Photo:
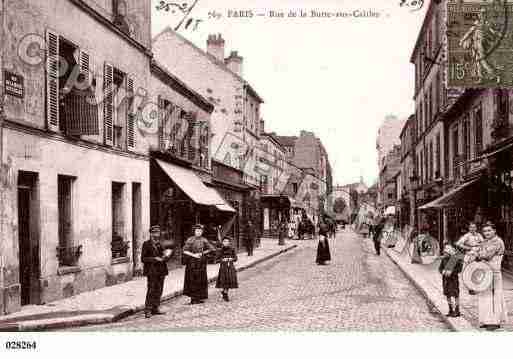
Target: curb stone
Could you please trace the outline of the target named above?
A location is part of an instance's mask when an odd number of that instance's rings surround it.
[[[95,325],[111,323],[115,322],[135,314],[144,310],[144,304],[134,306],[122,306],[109,309],[97,314],[86,314],[61,318],[54,318],[38,320],[33,320],[0,324],[0,332],[20,332],[31,331],[35,332],[40,331],[61,329],[91,325]],[[296,248],[299,245],[295,244],[284,248],[277,252],[270,254],[255,261],[241,266],[237,268],[237,272],[241,272]],[[164,303],[182,295],[184,290],[178,290],[162,297],[161,303]],[[211,284],[217,280],[217,275],[209,278],[208,283]]]
[[[469,321],[462,316],[459,318],[455,318],[447,317],[443,314],[445,310],[445,307],[442,307],[440,301],[432,294],[426,289],[427,286],[421,282],[421,280],[417,278],[407,269],[405,265],[401,263],[390,253],[388,249],[384,248],[383,247],[384,251],[391,260],[426,299],[436,310],[445,323],[455,332],[468,332],[477,331],[470,323]]]

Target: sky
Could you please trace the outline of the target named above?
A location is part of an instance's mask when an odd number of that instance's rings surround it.
[[[204,50],[208,34],[221,33],[225,40],[225,56],[235,50],[244,58],[243,76],[265,101],[261,110],[268,132],[274,131],[281,135],[298,135],[302,129],[314,132],[322,141],[328,153],[335,185],[360,181],[360,175],[369,186],[378,176],[376,145],[376,136],[379,126],[387,115],[392,114],[405,119],[414,111],[413,95],[414,68],[409,60],[428,5],[417,11],[399,6],[401,0],[199,0],[190,17],[203,20],[194,31],[193,26],[178,32]],[[175,27],[182,16],[155,9],[160,1],[152,0],[152,34],[156,34],[168,26]],[[341,12],[352,13],[357,10],[379,13],[380,17],[347,17],[331,18],[311,17],[312,12]],[[254,16],[250,18],[228,18],[230,12],[251,10]],[[286,17],[290,11],[300,11],[308,13],[307,17]],[[269,16],[270,11],[285,13],[283,18]],[[220,18],[209,17],[209,13],[221,14]],[[257,13],[267,13],[265,17],[256,16]]]

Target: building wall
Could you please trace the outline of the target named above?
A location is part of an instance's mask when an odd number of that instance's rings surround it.
[[[492,123],[495,113],[494,95],[493,90],[484,90],[481,94],[466,105],[466,110],[461,114],[449,125],[447,138],[449,142],[448,150],[449,168],[448,178],[454,179],[454,172],[453,161],[455,156],[463,153],[463,120],[468,117],[470,126],[470,159],[474,159],[480,155],[476,151],[475,141],[476,127],[475,118],[477,108],[482,108],[482,126],[483,140],[482,149],[491,144],[492,140],[491,134],[492,130]],[[454,141],[453,134],[456,128],[458,129],[458,153],[454,152]],[[473,171],[483,165],[481,162],[470,164]]]
[[[238,156],[244,154],[243,121],[243,105],[244,85],[242,81],[230,71],[223,68],[223,64],[217,64],[214,58],[171,30],[166,30],[154,39],[152,48],[155,58],[172,73],[197,92],[206,98],[216,106],[211,118],[213,135],[211,151],[214,158],[219,161],[240,169],[240,163]],[[233,147],[232,142],[239,145]]]
[[[5,227],[4,248],[6,254],[6,288],[16,288],[18,284],[19,265],[18,260],[17,197],[17,179],[19,171],[27,171],[37,173],[39,198],[39,229],[41,276],[41,299],[43,303],[113,284],[130,279],[132,275],[132,250],[128,250],[129,256],[127,263],[113,264],[111,257],[112,225],[112,182],[125,183],[123,204],[125,227],[124,240],[132,242],[132,183],[141,183],[142,207],[141,228],[136,253],[140,253],[142,242],[148,238],[149,216],[149,172],[147,159],[128,156],[120,156],[108,151],[96,150],[36,135],[31,135],[8,129],[4,133],[5,152],[3,161],[9,166],[8,173],[7,194],[10,198],[7,216],[8,220]],[[60,275],[57,257],[58,236],[57,175],[75,176],[73,191],[73,245],[83,245],[83,253],[78,262],[80,269],[78,273]],[[13,303],[20,294],[14,289],[9,289],[8,311],[16,310],[19,303]]]
[[[5,36],[2,45],[4,68],[23,77],[25,94],[23,99],[5,96],[5,113],[7,121],[2,138],[3,143],[1,189],[3,206],[2,226],[3,286],[6,300],[3,310],[8,313],[17,310],[20,304],[17,183],[20,170],[37,173],[37,208],[39,223],[34,234],[40,242],[40,300],[46,302],[127,280],[132,276],[132,248],[128,251],[129,257],[118,264],[111,263],[112,220],[111,214],[112,202],[111,195],[112,181],[125,183],[123,204],[125,219],[124,240],[132,241],[131,195],[133,182],[141,184],[141,229],[137,235],[136,254],[147,235],[149,224],[149,173],[147,157],[148,143],[135,131],[135,147],[130,151],[114,149],[104,144],[103,110],[99,107],[99,135],[71,138],[59,132],[48,132],[46,117],[46,65],[43,54],[33,49],[45,50],[46,29],[51,29],[89,54],[91,70],[95,78],[98,99],[102,99],[104,64],[108,62],[133,78],[135,89],[148,89],[149,58],[144,51],[95,19],[78,5],[85,3],[77,0],[62,0],[37,2],[5,0],[6,17]],[[74,221],[73,234],[74,244],[83,245],[83,253],[79,261],[79,269],[67,274],[59,270],[57,258],[58,233],[57,174],[75,176],[73,199]],[[150,1],[128,0],[128,6],[141,10],[129,14],[133,19],[132,33],[135,40],[149,44],[150,22]],[[106,0],[100,2],[86,1],[101,15],[111,19]],[[136,106],[142,103],[142,96],[137,96]]]
[[[18,99],[8,95],[5,100],[5,106],[6,116],[9,120],[40,129],[46,129],[46,65],[43,57],[33,57],[34,65],[29,64],[18,55],[18,49],[23,49],[26,43],[24,38],[29,34],[43,50],[45,46],[46,29],[51,29],[90,54],[90,66],[95,75],[97,83],[97,98],[102,99],[104,65],[106,61],[133,77],[135,89],[141,88],[147,90],[149,74],[148,57],[143,53],[125,41],[118,35],[108,30],[101,24],[75,5],[69,0],[57,0],[50,2],[39,2],[7,1],[6,5],[8,21],[4,47],[5,55],[5,68],[24,77],[25,95],[24,99]],[[103,111],[100,105],[99,118],[99,136],[83,136],[84,140],[100,144],[104,143]],[[139,131],[135,131],[136,153],[147,153],[147,146]],[[142,104],[142,97],[137,97],[136,103]],[[98,42],[101,37],[102,41]]]
[[[399,119],[395,116],[391,115],[386,117],[378,131],[376,145],[378,153],[378,168],[381,170],[384,165],[384,160],[387,154],[392,150],[394,146],[400,144],[400,139],[399,137],[406,120],[404,119]]]

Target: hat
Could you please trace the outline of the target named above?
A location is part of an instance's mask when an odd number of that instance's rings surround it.
[[[462,276],[462,280],[467,288],[476,292],[480,292],[484,291],[490,287],[493,281],[493,272],[490,266],[483,262],[472,262],[467,265],[463,271]]]
[[[198,223],[198,224],[193,225],[192,229],[195,230],[195,229],[199,229],[203,230],[204,228],[204,226],[203,225]]]
[[[160,227],[159,225],[155,225],[150,227],[150,231],[148,232],[152,233],[156,232],[160,232]]]

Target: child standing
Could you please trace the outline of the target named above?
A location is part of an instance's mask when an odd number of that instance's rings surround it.
[[[224,300],[228,302],[229,300],[228,294],[228,290],[234,288],[238,288],[237,273],[234,264],[237,260],[236,250],[231,246],[231,239],[227,237],[222,240],[222,247],[220,251],[220,266],[216,284],[216,288],[222,289],[221,293]]]
[[[459,273],[461,273],[463,268],[463,256],[450,244],[446,242],[444,249],[443,254],[439,268],[439,271],[442,275],[443,293],[447,298],[449,309],[448,317],[460,317],[459,288]]]

